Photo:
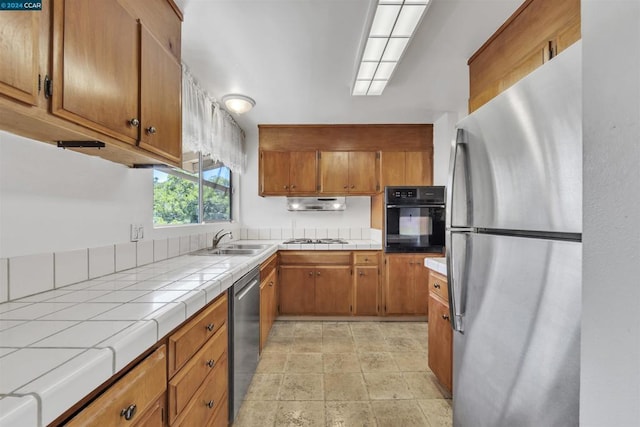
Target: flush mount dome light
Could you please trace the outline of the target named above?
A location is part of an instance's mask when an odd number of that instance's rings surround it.
[[[238,114],[242,114],[252,109],[255,105],[255,101],[251,98],[247,96],[239,94],[230,94],[223,96],[222,100],[227,109]]]

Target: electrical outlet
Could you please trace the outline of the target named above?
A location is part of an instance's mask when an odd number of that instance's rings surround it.
[[[138,227],[138,238],[139,240],[143,240],[144,238],[144,229],[143,225],[139,224]]]
[[[135,242],[139,240],[139,230],[137,225],[135,224],[131,224],[130,227],[130,240],[131,242]]]

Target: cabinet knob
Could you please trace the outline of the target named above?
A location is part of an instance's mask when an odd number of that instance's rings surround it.
[[[440,316],[443,318],[441,319],[448,320],[449,320],[449,315],[442,314],[444,315]]]
[[[413,261],[409,261],[409,264],[412,265],[413,265]]]
[[[434,288],[439,289],[441,288],[441,285],[439,283],[435,282],[434,284]]]
[[[209,400],[211,401],[208,401],[205,405],[210,409],[214,407],[215,403],[213,400]]]
[[[365,275],[364,272],[360,271],[359,274],[359,276],[364,276]]]
[[[137,118],[133,118],[128,121],[128,122],[130,126],[138,128],[140,124],[140,122]]]
[[[365,258],[364,261],[367,262],[370,260],[367,258]]]
[[[135,404],[131,404],[131,405],[124,409],[122,409],[120,416],[124,417],[127,421],[131,420],[135,415],[137,410],[137,405]]]
[[[269,281],[269,286],[272,287],[274,283],[273,282],[272,280],[270,283]]]
[[[288,189],[288,185],[284,185],[283,188],[283,189],[287,190],[285,189]]]
[[[310,278],[311,277],[313,276],[313,272],[311,270],[309,273]]]
[[[213,368],[215,364],[215,361],[212,359],[211,359],[207,361],[206,364],[209,368]]]
[[[291,185],[291,189],[295,189],[297,187],[295,185]]]
[[[155,127],[151,126],[147,128],[146,127],[146,132],[151,135],[155,134],[157,131],[157,129]]]
[[[343,189],[347,189],[348,187],[349,186],[345,185],[344,184]]]
[[[315,275],[320,276],[320,272],[319,271],[315,273],[317,274]]]
[[[213,331],[214,327],[214,323],[209,323],[209,324],[204,327],[210,332]]]
[[[350,188],[353,189],[355,188],[355,185],[352,184]]]

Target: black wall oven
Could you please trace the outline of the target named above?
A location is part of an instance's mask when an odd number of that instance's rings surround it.
[[[402,187],[385,187],[385,211],[384,248],[385,252],[410,252],[443,253],[445,243],[445,186],[402,186]]]

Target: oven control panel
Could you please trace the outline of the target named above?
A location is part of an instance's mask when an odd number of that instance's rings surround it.
[[[404,186],[402,187],[386,187],[385,191],[387,203],[409,203],[413,204],[417,203],[430,204],[445,204],[445,186],[428,186],[412,187]]]

